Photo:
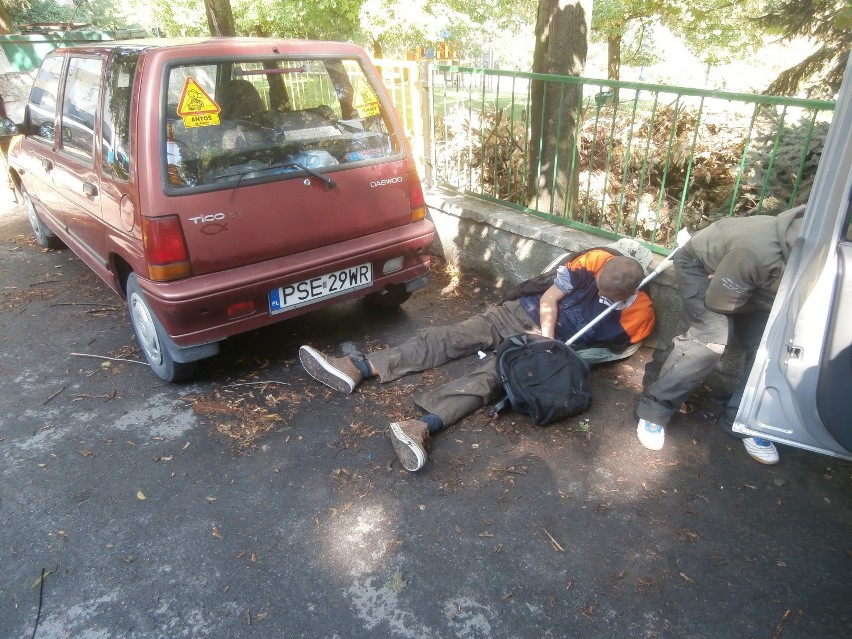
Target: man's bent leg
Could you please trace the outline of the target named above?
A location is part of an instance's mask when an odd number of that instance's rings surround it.
[[[467,375],[447,383],[436,389],[424,392],[414,398],[415,404],[427,412],[437,415],[445,426],[449,426],[488,403],[496,401],[502,393],[502,387],[497,369],[496,358],[492,358]]]
[[[725,346],[721,344],[706,344],[691,338],[689,330],[686,335],[675,338],[673,350],[666,360],[657,381],[648,387],[640,398],[637,408],[637,416],[654,424],[665,426],[679,409],[682,403],[715,367],[724,351]]]
[[[727,403],[725,411],[720,417],[717,422],[728,435],[742,440],[744,446],[747,452],[752,458],[761,463],[770,465],[779,463],[780,458],[777,448],[770,440],[758,437],[753,437],[739,433],[733,432],[733,426],[756,355],[768,317],[768,313],[763,311],[738,315],[734,319],[734,325],[736,334],[741,347],[745,355],[743,368],[733,394]]]
[[[733,432],[732,427],[741,402],[751,369],[754,363],[756,355],[768,317],[768,312],[760,311],[738,315],[733,317],[734,331],[744,355],[743,368],[734,391],[727,403],[725,411],[719,419],[718,423],[726,433],[735,438],[744,439],[748,436]]]
[[[493,401],[499,396],[501,387],[496,367],[496,360],[492,358],[471,373],[433,390],[422,393],[414,398],[415,403],[427,413],[419,419],[390,423],[389,434],[392,445],[402,466],[410,471],[417,471],[425,464],[431,441],[431,435],[439,431],[478,409],[487,402]]]
[[[366,357],[377,373],[381,382],[393,381],[409,373],[431,369],[452,360],[484,350],[494,349],[509,335],[524,332],[537,332],[538,328],[516,301],[492,307],[455,325],[430,327],[422,330],[416,335],[398,346],[371,353]]]

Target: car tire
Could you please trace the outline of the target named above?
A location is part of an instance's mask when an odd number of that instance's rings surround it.
[[[43,248],[56,249],[63,248],[64,244],[40,218],[29,195],[22,188],[21,192],[24,204],[37,244]]]
[[[412,293],[406,290],[405,284],[397,284],[395,285],[390,285],[381,291],[370,293],[365,297],[367,302],[377,307],[387,309],[395,308],[399,306],[409,299]]]
[[[146,360],[156,375],[167,382],[176,382],[187,378],[196,371],[196,362],[181,363],[174,361],[167,346],[167,335],[164,328],[150,307],[138,282],[137,276],[134,272],[127,280],[126,292],[129,316],[138,342]]]

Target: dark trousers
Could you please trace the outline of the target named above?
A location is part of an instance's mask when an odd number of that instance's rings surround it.
[[[461,357],[474,354],[481,350],[493,350],[511,335],[524,332],[540,334],[540,330],[516,300],[494,306],[455,325],[428,327],[399,346],[371,353],[366,357],[376,369],[381,382],[389,382],[410,373],[427,370]],[[473,371],[436,389],[420,393],[414,397],[415,404],[427,412],[437,414],[447,427],[486,404],[497,400],[503,394],[495,359],[492,357]]]
[[[638,403],[637,412],[638,417],[666,426],[684,401],[717,365],[726,347],[735,337],[745,355],[745,365],[733,394],[719,423],[728,434],[740,438],[745,436],[733,432],[732,427],[768,316],[768,310],[726,315],[709,310],[705,305],[705,295],[711,281],[702,264],[685,247],[675,255],[674,260],[679,291],[688,328],[686,332],[674,339],[672,350],[664,363],[657,381],[646,388]]]

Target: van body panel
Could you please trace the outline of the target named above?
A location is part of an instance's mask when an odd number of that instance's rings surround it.
[[[852,314],[852,146],[849,139],[852,126],[852,62],[850,58],[837,99],[836,106],[807,205],[801,231],[786,266],[755,361],[751,369],[733,428],[735,432],[763,438],[852,461],[852,375],[852,324],[849,319]]]

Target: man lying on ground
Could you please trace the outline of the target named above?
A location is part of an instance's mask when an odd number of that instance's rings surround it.
[[[509,335],[528,333],[566,341],[610,306],[624,301],[623,307],[610,313],[573,345],[589,365],[621,359],[633,353],[652,330],[655,320],[651,299],[645,292],[636,290],[644,275],[643,267],[638,261],[609,249],[592,249],[558,268],[553,284],[542,293],[523,295],[518,299],[505,301],[454,325],[427,327],[401,345],[360,356],[331,357],[307,345],[300,348],[300,361],[307,372],[318,381],[337,391],[351,393],[364,380],[377,376],[382,384],[398,379],[407,374],[431,369],[452,360],[498,347]],[[432,436],[469,414],[500,397],[502,389],[495,358],[491,357],[475,370],[438,388],[418,394],[413,402],[426,413],[419,417],[389,424],[390,439],[401,464],[409,471],[419,470],[425,463]]]

